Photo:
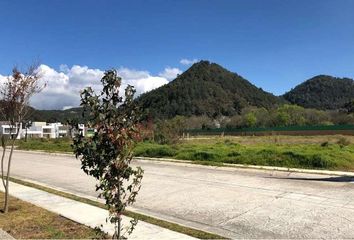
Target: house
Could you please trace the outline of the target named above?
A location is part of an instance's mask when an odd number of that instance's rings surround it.
[[[17,139],[28,137],[29,138],[60,138],[69,136],[70,132],[70,127],[59,122],[55,123],[37,122],[32,122],[31,126],[26,129],[22,129],[22,124],[20,124],[18,128],[12,126],[7,122],[0,122],[0,135],[4,134],[5,135],[12,135],[16,135],[18,130],[19,132]],[[85,136],[86,132],[86,128],[84,124],[78,124],[78,131],[81,135]],[[72,134],[76,134],[73,131]]]
[[[0,121],[0,135],[17,135],[17,139],[20,139],[21,136],[22,124],[20,124],[17,126],[12,125],[8,122],[6,122],[2,121],[1,123]],[[20,131],[18,135],[17,134],[18,131]]]
[[[33,122],[31,126],[27,130],[27,135],[27,136],[31,137],[50,138],[56,138],[63,137],[68,135],[67,127],[60,123],[55,123],[37,122]],[[26,131],[22,131],[25,132],[26,132]]]
[[[69,127],[66,125],[58,125],[58,130],[57,135],[59,138],[63,137],[67,137],[69,134]]]

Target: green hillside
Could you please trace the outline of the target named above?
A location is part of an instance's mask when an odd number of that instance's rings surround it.
[[[73,108],[65,110],[36,110],[34,109],[30,112],[29,117],[32,121],[37,121],[56,122],[60,122],[64,123],[68,120],[77,119],[82,122],[83,118],[82,117],[82,108],[78,107],[79,108]]]
[[[245,79],[240,76],[225,69],[217,64],[206,61],[196,63],[170,83],[140,96],[137,100],[142,107],[153,117],[164,118],[170,118],[179,115],[187,116],[198,115],[206,115],[210,117],[219,115],[230,116],[239,113],[244,107],[251,106],[270,108],[283,102],[283,100],[255,86]]]
[[[312,78],[295,87],[295,88],[288,92],[283,96],[286,100],[293,104],[297,104],[306,108],[313,108],[325,110],[332,109],[339,109],[354,100],[354,80],[347,78],[338,78],[330,76],[324,75],[320,75]]]
[[[167,84],[156,89],[141,95],[136,100],[144,111],[146,116],[161,119],[172,118],[178,115],[187,117],[196,116],[203,116],[215,119],[220,116],[234,116],[244,112],[244,115],[249,116],[250,108],[257,107],[261,113],[268,112],[263,109],[272,110],[261,118],[270,116],[274,109],[285,103],[295,104],[307,108],[313,108],[323,110],[340,110],[341,112],[354,113],[354,80],[347,78],[340,78],[324,75],[316,76],[304,82],[282,96],[278,97],[257,87],[239,75],[231,72],[217,64],[206,61],[200,61],[192,66],[174,80]],[[30,107],[28,120],[36,121],[59,122],[65,122],[69,119],[77,119],[81,122],[85,122],[82,118],[82,110],[80,107],[64,110],[37,110]],[[329,121],[334,117],[329,113],[317,114],[313,113],[314,117],[323,119],[319,122]],[[344,116],[335,120],[333,123],[340,124],[348,122],[348,116]],[[275,114],[275,118],[279,120],[279,116]],[[240,122],[236,118],[235,122]],[[272,124],[278,122],[274,120]]]

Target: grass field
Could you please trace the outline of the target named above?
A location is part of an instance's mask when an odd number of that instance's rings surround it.
[[[222,165],[222,163],[227,163],[289,167],[316,169],[322,169],[354,171],[354,136],[347,136],[333,135],[331,136],[260,136],[254,137],[250,136],[238,137],[213,137],[207,138],[203,137],[186,139],[175,145],[162,145],[151,142],[142,142],[138,144],[135,150],[135,156],[156,157],[163,157],[184,160],[191,160],[201,164],[216,165]],[[27,142],[21,141],[17,144],[19,149],[30,150],[61,151],[71,151],[69,140],[56,139],[54,140],[39,140],[31,140]]]
[[[28,139],[28,141],[24,141],[23,139],[17,141],[16,144],[18,149],[25,150],[39,150],[49,152],[72,152],[71,143],[71,139],[67,138],[49,139],[44,138],[40,138],[38,139]]]
[[[18,239],[94,239],[92,238],[98,239],[104,237],[103,234],[83,225],[77,223],[41,208],[15,198],[11,197],[9,211],[6,215],[0,212],[0,228],[7,232],[15,238]],[[3,206],[4,193],[0,192],[0,205]]]

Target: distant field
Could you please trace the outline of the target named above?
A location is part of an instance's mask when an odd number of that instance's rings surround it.
[[[181,143],[173,146],[165,145],[159,145],[155,143],[142,143],[138,145],[135,151],[135,156],[164,157],[191,160],[201,163],[208,164],[218,164],[227,163],[289,167],[340,170],[354,171],[354,136],[307,136],[303,137],[297,136],[266,136],[264,137],[233,137],[223,138],[217,137],[209,138],[196,138],[182,141]]]
[[[16,142],[17,148],[17,149],[26,150],[40,150],[48,152],[72,152],[71,143],[71,139],[67,138],[49,139],[42,138],[40,139],[28,139],[28,141],[27,142],[22,139]]]
[[[138,144],[135,150],[135,156],[156,157],[162,157],[185,160],[192,160],[199,164],[220,165],[227,163],[289,167],[305,168],[312,169],[324,169],[354,171],[354,136],[344,136],[336,135],[334,136],[260,136],[254,137],[250,136],[238,137],[215,137],[207,138],[204,136],[183,140],[179,143],[175,145],[162,145],[150,142],[142,142]],[[44,140],[37,139],[26,142],[22,141],[18,142],[18,149],[33,150],[58,151],[65,152],[71,151],[70,144],[70,140],[66,139]]]

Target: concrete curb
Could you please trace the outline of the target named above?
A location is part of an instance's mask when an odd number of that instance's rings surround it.
[[[69,152],[49,152],[41,150],[23,150],[15,149],[16,152],[29,153],[39,154],[46,155],[63,156],[74,156],[74,154]]]
[[[227,168],[233,168],[250,169],[257,170],[276,171],[289,172],[300,173],[313,174],[328,175],[343,176],[350,177],[354,177],[354,172],[340,171],[323,170],[309,169],[289,168],[283,167],[265,166],[255,165],[233,164],[223,163],[223,166],[208,166],[200,164],[196,164],[194,161],[188,160],[182,160],[166,158],[162,158],[140,157],[134,157],[135,160],[148,161],[165,162],[176,163],[180,163],[198,165],[206,167],[210,167],[216,169],[223,169],[227,170]],[[71,153],[48,152],[42,151],[35,151],[19,150],[15,150],[19,152],[32,153],[59,156],[73,156],[73,154]]]
[[[213,168],[219,169],[223,169],[227,167],[230,168],[238,168],[253,169],[257,170],[278,171],[287,172],[304,173],[311,174],[332,175],[354,177],[354,172],[339,171],[321,170],[305,169],[293,168],[279,167],[267,166],[251,165],[237,164],[233,164],[223,163],[223,166],[213,166]],[[164,162],[183,163],[196,164],[192,161],[188,160],[180,160],[164,158],[159,158],[139,157],[134,157],[134,159],[140,160],[151,161]]]

